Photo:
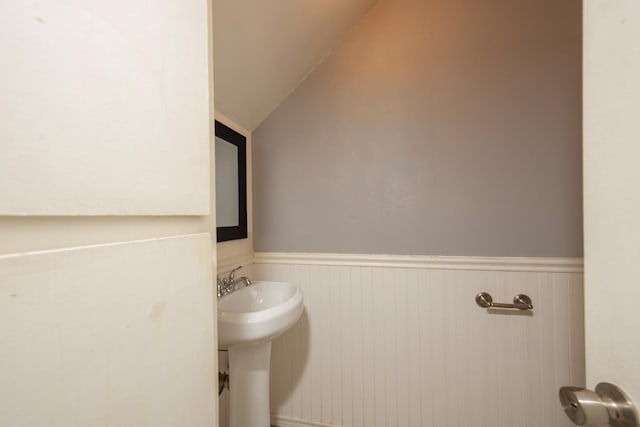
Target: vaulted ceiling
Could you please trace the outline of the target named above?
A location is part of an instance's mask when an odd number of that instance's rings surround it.
[[[213,0],[214,80],[216,110],[250,131],[254,130],[296,87],[329,53],[342,36],[358,21],[364,16],[376,0]]]

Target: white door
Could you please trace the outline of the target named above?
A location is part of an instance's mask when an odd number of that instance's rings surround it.
[[[584,0],[584,204],[585,226],[585,314],[587,386],[592,389],[598,382],[611,382],[623,388],[636,404],[640,403],[640,282],[640,0]]]

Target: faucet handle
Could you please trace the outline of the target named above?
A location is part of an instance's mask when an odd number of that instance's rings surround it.
[[[220,297],[222,296],[225,289],[227,285],[227,279],[226,277],[222,278],[221,279],[218,275],[217,280],[217,288],[216,286],[217,292],[217,296]]]
[[[238,270],[242,269],[242,266],[238,266],[230,271],[229,274],[228,279],[229,277],[229,282],[233,283],[235,280],[235,274]]]

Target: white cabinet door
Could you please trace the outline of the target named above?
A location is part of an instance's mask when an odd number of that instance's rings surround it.
[[[0,256],[0,425],[4,427],[178,427],[216,427],[216,325],[210,254],[209,233],[132,242]]]
[[[203,215],[209,213],[209,139],[208,16],[206,0],[160,0],[152,2],[139,0],[0,1],[0,215]]]
[[[584,8],[584,175],[586,342],[587,385],[592,389],[598,382],[610,382],[621,386],[638,405],[640,401],[640,143],[640,3],[636,0],[585,0]]]

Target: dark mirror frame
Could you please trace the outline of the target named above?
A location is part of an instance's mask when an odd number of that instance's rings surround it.
[[[217,242],[221,242],[247,238],[248,234],[247,225],[247,194],[246,153],[246,137],[237,132],[216,120],[215,123],[215,136],[220,138],[234,145],[238,148],[238,168],[239,224],[238,226],[222,227],[217,227]]]

